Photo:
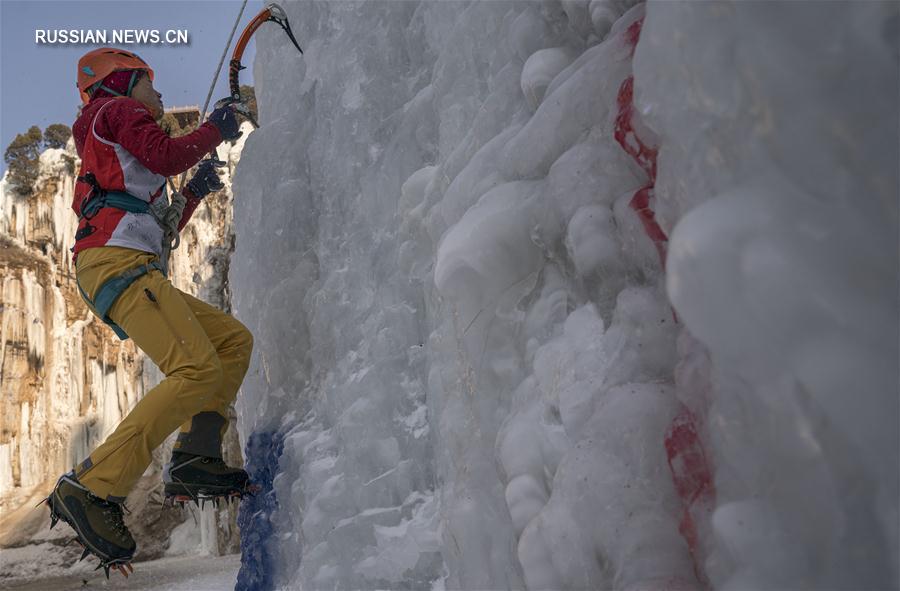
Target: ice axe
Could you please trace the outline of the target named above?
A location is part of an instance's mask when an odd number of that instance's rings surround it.
[[[244,29],[234,49],[229,65],[229,86],[231,95],[216,102],[215,109],[233,103],[235,111],[247,118],[255,128],[260,127],[251,114],[248,105],[242,100],[240,92],[239,74],[245,67],[241,63],[244,51],[252,36],[264,22],[273,22],[279,25],[286,33],[295,47],[303,54],[303,51],[293,34],[286,14],[282,7],[275,3],[271,3],[259,13],[255,17]]]

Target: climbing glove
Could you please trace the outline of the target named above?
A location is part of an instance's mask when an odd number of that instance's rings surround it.
[[[209,116],[208,121],[217,127],[223,140],[229,141],[238,139],[243,134],[239,129],[239,124],[233,106],[229,103],[215,109]]]
[[[201,199],[211,192],[220,190],[225,187],[218,175],[217,169],[225,165],[224,161],[210,158],[202,161],[199,165],[197,171],[190,181],[188,181],[187,186],[196,198]]]

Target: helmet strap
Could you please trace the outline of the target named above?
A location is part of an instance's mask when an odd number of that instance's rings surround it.
[[[126,93],[125,95],[108,87],[103,85],[102,81],[95,84],[90,88],[89,96],[92,96],[98,89],[103,90],[115,96],[123,96],[130,97],[134,86],[139,79],[140,71],[138,70],[133,70]]]
[[[100,83],[98,86],[94,87],[94,91],[92,93],[97,91],[95,90],[103,90],[115,96],[126,96]]]
[[[130,97],[134,86],[139,78],[140,70],[133,70],[131,76],[127,90],[126,95]]]

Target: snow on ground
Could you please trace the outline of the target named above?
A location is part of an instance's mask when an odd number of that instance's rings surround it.
[[[221,591],[234,588],[240,560],[239,554],[217,557],[205,555],[190,555],[137,563],[133,566],[135,571],[126,580],[120,573],[112,572],[108,581],[101,570],[97,571],[85,564],[79,567],[77,572],[63,576],[30,579],[26,582],[4,581],[4,589],[11,591],[71,591],[79,589],[99,589],[141,591]],[[35,555],[35,561],[39,562],[41,556]],[[15,548],[3,552],[14,552]]]
[[[239,588],[714,588],[886,588],[898,585],[897,292],[897,4],[882,3],[661,2],[635,8],[629,0],[554,2],[286,2],[284,6],[306,53],[302,58],[276,28],[260,32],[255,74],[262,127],[248,139],[234,184],[237,241],[230,275],[235,311],[256,335],[254,361],[239,400],[239,423],[250,463],[273,478],[269,490],[241,533],[254,536]]]

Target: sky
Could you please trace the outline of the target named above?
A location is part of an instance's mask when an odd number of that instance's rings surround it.
[[[161,94],[165,107],[193,105],[202,106],[219,60],[242,4],[241,0],[0,0],[0,146],[4,150],[16,136],[35,124],[43,130],[52,123],[73,124],[80,101],[75,83],[78,58],[97,47],[114,45],[110,41],[114,29],[156,29],[163,38],[167,30],[188,30],[189,44],[142,44],[114,44],[136,53],[152,66],[155,74],[154,86]],[[106,30],[110,38],[106,44],[37,44],[35,30]],[[249,0],[242,16],[232,47],[246,24],[265,6],[262,0]],[[252,84],[252,66],[255,53],[255,41],[251,41],[241,62],[248,68],[241,73],[241,84]],[[228,96],[227,78],[229,51],[211,101]],[[0,170],[5,170],[6,162],[0,162]],[[278,27],[273,22],[265,27]]]

